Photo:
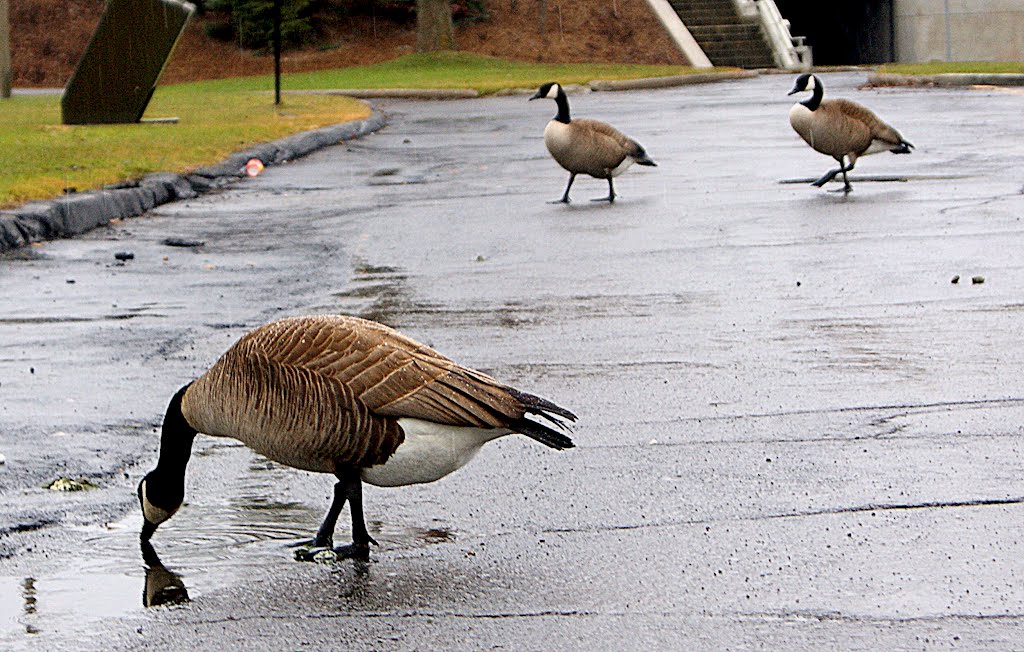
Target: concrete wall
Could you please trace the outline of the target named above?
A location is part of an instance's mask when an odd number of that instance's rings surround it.
[[[1024,61],[1024,0],[895,0],[896,60],[900,62],[925,62],[935,60],[946,61],[947,55],[946,5],[948,1],[950,20],[949,61]]]

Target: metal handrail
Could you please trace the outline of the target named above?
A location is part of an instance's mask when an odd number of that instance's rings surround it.
[[[738,12],[741,16],[758,20],[771,48],[776,65],[781,68],[796,70],[800,69],[805,70],[810,68],[812,64],[811,46],[805,45],[803,36],[793,37],[790,31],[790,22],[783,18],[774,0],[733,0]]]

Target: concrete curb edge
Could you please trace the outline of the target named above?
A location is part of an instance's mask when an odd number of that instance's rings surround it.
[[[198,169],[188,174],[155,173],[136,181],[86,192],[70,194],[56,199],[31,202],[19,207],[0,211],[0,253],[11,251],[35,242],[75,236],[106,224],[112,220],[138,216],[159,205],[173,201],[193,198],[210,190],[228,185],[244,176],[243,168],[248,159],[257,158],[267,165],[273,165],[300,158],[320,149],[375,132],[385,126],[386,120],[381,112],[374,110],[368,119],[347,122],[293,135],[236,152],[220,163]]]
[[[589,82],[589,87],[594,91],[620,91],[665,88],[687,85],[744,79],[758,77],[761,73],[755,70],[746,70],[744,71],[705,73],[635,79],[629,80],[597,80]]]
[[[869,76],[865,86],[872,87],[903,86],[941,86],[946,87],[980,85],[1019,86],[1024,86],[1024,74],[1008,73],[946,73],[927,75],[914,75],[890,73],[874,73]]]

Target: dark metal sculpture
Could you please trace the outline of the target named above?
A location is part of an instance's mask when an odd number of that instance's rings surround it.
[[[93,124],[134,123],[140,121],[155,89],[157,81],[195,7],[184,0],[109,0],[95,32],[73,75],[65,88],[62,100],[62,118],[64,124]]]

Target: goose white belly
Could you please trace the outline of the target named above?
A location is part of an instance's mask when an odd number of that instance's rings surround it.
[[[610,171],[610,176],[615,177],[619,175],[630,167],[635,161],[633,157],[627,155],[619,165]]]
[[[378,486],[398,486],[433,482],[453,472],[468,463],[485,443],[511,432],[505,429],[490,429],[450,426],[412,418],[401,418],[398,422],[405,435],[404,441],[390,458],[383,464],[365,468],[361,472],[362,479],[367,483]]]
[[[573,151],[573,141],[571,128],[569,124],[561,122],[557,120],[550,120],[546,126],[544,132],[544,143],[550,154],[561,164],[563,159]]]
[[[814,121],[814,112],[801,103],[796,103],[792,107],[789,113],[790,124],[795,131],[809,144],[814,147],[813,125]]]
[[[860,156],[864,156],[892,150],[896,147],[892,143],[877,139],[874,139],[869,146]]]

